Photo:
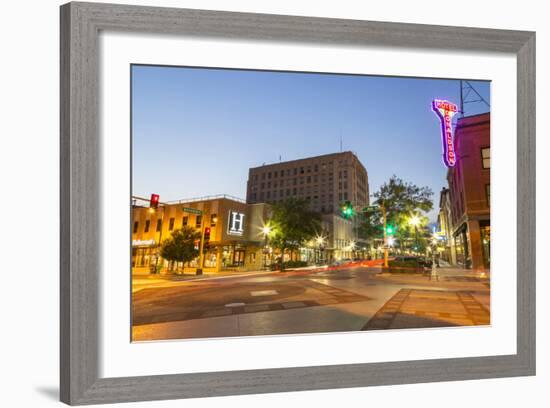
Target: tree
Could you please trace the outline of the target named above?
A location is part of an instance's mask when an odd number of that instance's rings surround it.
[[[281,270],[284,270],[283,262],[285,250],[293,251],[299,248],[307,241],[311,239],[320,231],[321,223],[321,216],[310,209],[308,200],[296,198],[290,198],[286,200],[275,204],[272,206],[272,216],[268,223],[272,226],[272,231],[270,239],[271,245],[281,251]]]
[[[193,228],[188,226],[183,226],[182,228],[172,232],[171,236],[162,243],[160,254],[162,258],[167,260],[170,262],[183,262],[183,263],[191,261],[199,255],[199,250],[195,249],[195,242],[201,238],[200,232]]]
[[[406,182],[394,175],[393,175],[388,182],[384,183],[374,195],[375,201],[373,203],[380,207],[384,206],[386,213],[387,224],[395,227],[395,231],[394,235],[400,244],[415,237],[415,225],[411,224],[411,218],[416,216],[418,220],[416,227],[419,232],[419,240],[425,236],[420,231],[424,230],[428,222],[428,218],[422,214],[430,211],[433,207],[433,191],[427,186],[419,187],[412,183]],[[366,239],[383,238],[382,219],[382,212],[374,212],[366,215],[365,220],[359,228],[360,236]]]
[[[369,241],[372,243],[375,239],[379,239],[383,238],[383,225],[381,213],[378,211],[370,211],[361,215],[362,217],[358,227],[357,228],[357,233],[359,238]]]

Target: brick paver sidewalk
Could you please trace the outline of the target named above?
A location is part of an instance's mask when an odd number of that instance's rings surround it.
[[[416,328],[462,326],[485,325],[490,324],[490,312],[482,305],[467,291],[448,291],[421,289],[401,289],[368,321],[362,330],[372,330],[406,328]]]

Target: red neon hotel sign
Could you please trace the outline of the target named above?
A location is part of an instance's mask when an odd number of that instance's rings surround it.
[[[441,122],[443,153],[443,161],[447,167],[453,167],[456,163],[456,155],[454,147],[454,141],[452,131],[452,119],[458,110],[457,105],[445,100],[434,99],[432,103],[432,109],[438,116]]]

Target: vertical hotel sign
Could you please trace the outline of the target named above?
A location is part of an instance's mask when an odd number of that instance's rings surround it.
[[[458,112],[457,105],[445,100],[434,99],[432,103],[432,109],[440,119],[441,125],[443,152],[443,161],[447,167],[453,167],[456,163],[456,154],[454,145],[454,141],[452,129],[452,118]]]

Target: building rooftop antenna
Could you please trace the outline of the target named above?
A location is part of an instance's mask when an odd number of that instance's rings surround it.
[[[481,103],[485,104],[489,109],[490,105],[487,101],[475,88],[468,80],[460,80],[460,111],[461,117],[464,117],[464,105],[472,103]]]

